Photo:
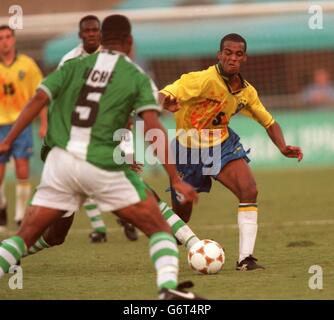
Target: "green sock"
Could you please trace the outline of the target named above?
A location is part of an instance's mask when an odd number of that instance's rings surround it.
[[[163,216],[172,229],[172,231],[174,235],[182,244],[186,246],[187,250],[189,250],[193,244],[201,240],[194,234],[194,233],[186,223],[167,205],[167,203],[161,201],[159,204],[160,210],[163,215]]]
[[[34,254],[46,248],[49,248],[50,246],[44,239],[42,235],[36,242],[35,244],[30,247],[27,251],[27,253],[23,256],[26,256]]]
[[[90,220],[91,225],[94,231],[100,233],[106,233],[107,229],[105,224],[102,218],[102,214],[101,213],[97,207],[97,205],[93,203],[88,203],[90,204],[85,204],[84,207],[86,211],[86,213]]]
[[[157,284],[159,289],[166,288],[175,289],[177,286],[178,269],[179,259],[178,249],[174,237],[168,233],[164,232],[157,232],[151,236],[149,241],[150,251],[150,255],[155,267],[157,274]]]
[[[7,274],[11,266],[16,264],[19,259],[23,256],[26,250],[26,246],[23,239],[18,236],[14,236],[12,237],[2,241],[0,247],[0,279],[6,272]]]

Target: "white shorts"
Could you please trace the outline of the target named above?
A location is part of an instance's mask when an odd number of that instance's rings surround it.
[[[33,198],[32,205],[34,205],[68,211],[64,216],[69,216],[75,211],[79,209],[88,196],[93,199],[101,211],[115,211],[137,203],[146,198],[146,186],[139,176],[131,170],[117,171],[109,171],[101,169],[83,160],[77,158],[68,152],[55,146],[48,154],[43,170],[41,181]]]

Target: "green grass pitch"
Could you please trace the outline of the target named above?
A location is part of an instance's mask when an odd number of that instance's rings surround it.
[[[266,268],[264,271],[238,272],[234,270],[238,252],[237,199],[227,190],[215,182],[211,194],[201,194],[199,203],[195,208],[190,225],[200,238],[211,238],[222,244],[226,252],[226,262],[222,271],[216,275],[195,275],[187,265],[185,248],[180,247],[180,281],[191,280],[195,283],[194,291],[210,299],[334,299],[334,186],[334,168],[314,169],[298,168],[293,170],[271,171],[255,171],[259,192],[259,225],[257,242],[254,254]],[[0,299],[157,299],[155,272],[148,253],[148,241],[142,234],[136,243],[126,240],[113,215],[105,213],[104,217],[108,227],[108,242],[103,244],[90,244],[88,240],[89,222],[84,212],[78,212],[65,244],[23,259],[23,289],[10,290],[8,286],[9,274],[0,280]],[[313,265],[319,265],[323,272],[323,289],[309,289],[309,280],[312,275],[308,269]],[[159,179],[146,179],[167,200],[170,195],[164,192],[167,180],[163,174]],[[7,192],[10,206],[14,203],[14,185],[7,184]],[[0,235],[0,240],[15,231],[15,226],[11,224],[9,233]],[[12,223],[13,208],[10,208]]]

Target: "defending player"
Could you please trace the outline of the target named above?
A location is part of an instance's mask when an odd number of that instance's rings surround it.
[[[219,62],[206,70],[184,74],[172,84],[167,86],[161,91],[160,100],[162,104],[166,103],[166,108],[175,113],[175,117],[177,129],[176,148],[177,169],[184,180],[194,186],[198,192],[209,192],[211,188],[212,178],[218,181],[236,195],[239,201],[238,215],[239,235],[239,256],[236,267],[237,270],[255,270],[263,267],[257,264],[253,254],[258,227],[257,222],[258,212],[257,197],[258,193],[255,180],[248,164],[249,160],[245,151],[239,141],[239,137],[228,125],[231,117],[239,113],[251,117],[262,125],[273,142],[284,156],[301,160],[303,156],[301,149],[297,147],[286,145],[280,126],[262,104],[254,87],[241,76],[240,67],[247,59],[246,51],[247,47],[245,39],[237,34],[229,34],[221,39],[218,55]],[[180,204],[173,191],[172,195],[173,209],[185,222],[189,221],[192,210],[192,203]],[[171,108],[169,104],[170,97],[179,101]]]
[[[154,97],[155,91],[152,81],[133,62],[120,52],[109,51],[113,43],[122,44],[124,52],[128,53],[132,45],[131,27],[129,22],[124,16],[113,15],[106,18],[102,25],[102,42],[104,49],[98,54],[79,60],[68,62],[64,67],[50,75],[44,80],[37,93],[27,105],[10,132],[0,146],[0,152],[8,151],[14,139],[52,98],[55,102],[50,124],[51,137],[54,144],[46,160],[41,182],[33,199],[32,209],[25,217],[22,225],[16,236],[4,240],[0,248],[0,275],[6,272],[42,234],[46,228],[68,211],[77,211],[85,197],[92,196],[103,210],[115,212],[119,216],[128,220],[144,232],[150,239],[150,254],[157,270],[157,280],[161,299],[197,299],[195,295],[190,293],[186,295],[181,292],[182,284],[177,285],[178,263],[178,249],[169,227],[159,212],[156,200],[151,194],[146,192],[146,187],[134,172],[128,169],[128,165],[117,165],[113,156],[118,144],[113,138],[114,131],[124,127],[133,109],[142,117],[145,123],[145,130],[158,129],[164,131],[165,153],[160,159],[170,177],[173,188],[185,196],[185,201],[195,201],[197,197],[196,192],[178,177],[175,166],[167,162],[169,151],[167,136],[158,118],[159,108]]]
[[[63,56],[58,66],[58,69],[63,66],[65,62],[80,57],[85,57],[91,54],[96,53],[101,49],[101,41],[100,20],[95,15],[87,15],[82,18],[79,23],[79,36],[82,41],[79,45]],[[107,228],[104,221],[103,222],[102,214],[93,200],[89,198],[84,204],[85,211],[89,219],[93,230],[89,235],[92,243],[99,243],[107,241]],[[134,226],[119,217],[117,220],[120,225],[124,227],[124,233],[129,240],[134,241],[138,239],[138,235]],[[48,144],[48,137],[46,137],[45,143]],[[72,223],[69,220],[67,224]]]

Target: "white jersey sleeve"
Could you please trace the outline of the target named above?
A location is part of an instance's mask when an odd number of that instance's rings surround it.
[[[79,44],[79,45],[64,55],[59,63],[57,67],[57,70],[63,66],[66,61],[76,58],[83,55],[83,53],[84,53],[82,44]]]

